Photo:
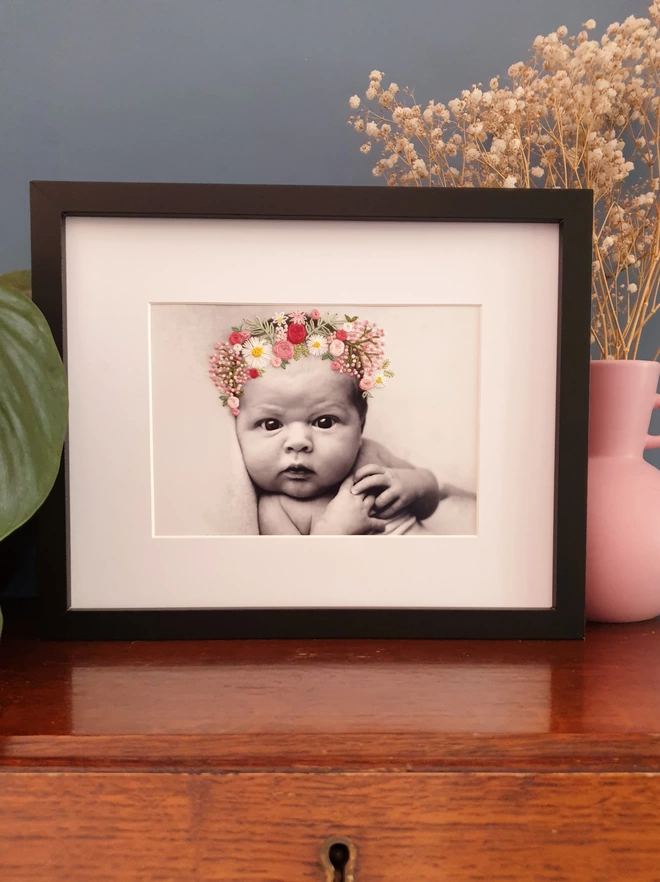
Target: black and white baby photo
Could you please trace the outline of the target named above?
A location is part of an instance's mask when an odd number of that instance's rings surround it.
[[[268,536],[393,536],[474,535],[476,529],[480,323],[479,306],[432,306],[330,305],[311,302],[307,304],[151,304],[150,325],[154,534],[161,536],[263,535]]]

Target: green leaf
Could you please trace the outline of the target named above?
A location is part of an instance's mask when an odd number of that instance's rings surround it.
[[[272,345],[276,342],[276,336],[275,327],[271,320],[262,321],[257,316],[254,319],[245,321],[246,329],[256,336],[265,336]]]
[[[383,372],[385,376],[389,378],[393,378],[394,377],[394,373],[392,371],[388,370],[384,370]]]
[[[351,323],[357,321],[357,316],[353,317],[351,317],[345,314],[345,321]]]
[[[334,358],[330,352],[326,352],[321,356],[322,360],[334,360]]]
[[[319,333],[326,336],[338,329],[337,328],[336,324],[323,320],[319,320],[315,333]]]
[[[11,273],[0,277],[0,540],[27,521],[41,505],[51,490],[58,472],[67,423],[68,402],[64,367],[47,322],[40,310],[27,297],[25,273]]]
[[[0,277],[0,281],[10,288],[21,293],[29,299],[32,299],[32,294],[31,271],[27,270],[8,272]]]

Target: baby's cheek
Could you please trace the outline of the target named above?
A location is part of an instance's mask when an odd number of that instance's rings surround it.
[[[241,446],[244,462],[248,471],[254,477],[253,472],[257,472],[261,470],[267,462],[267,452],[263,445],[257,439],[245,437]]]
[[[356,437],[355,433],[351,431],[346,430],[334,434],[331,441],[331,450],[329,454],[336,464],[338,470],[344,472],[343,478],[352,465],[359,450],[359,436]]]

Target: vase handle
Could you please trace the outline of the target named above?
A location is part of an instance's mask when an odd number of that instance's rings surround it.
[[[660,435],[653,435],[649,434],[647,437],[647,441],[644,449],[653,449],[660,448]],[[660,394],[657,394],[655,398],[654,409],[660,409]]]

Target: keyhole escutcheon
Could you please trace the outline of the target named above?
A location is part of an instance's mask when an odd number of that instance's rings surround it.
[[[325,882],[355,882],[356,847],[350,838],[345,836],[331,836],[321,846],[321,861],[325,874]]]

